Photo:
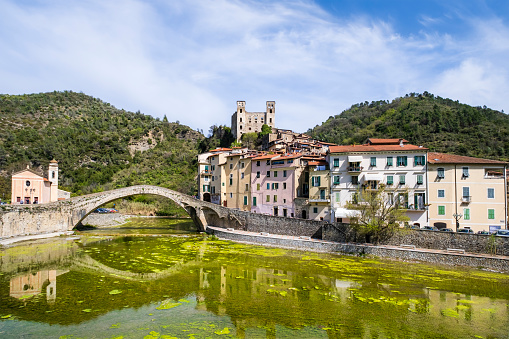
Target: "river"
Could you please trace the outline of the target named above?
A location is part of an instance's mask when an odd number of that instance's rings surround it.
[[[454,269],[447,267],[356,257],[322,254],[238,244],[195,233],[194,226],[188,220],[154,219],[134,219],[126,225],[82,232],[78,237],[64,237],[20,244],[0,250],[0,337],[21,338],[342,338],[507,338],[509,325],[509,275],[466,268]]]

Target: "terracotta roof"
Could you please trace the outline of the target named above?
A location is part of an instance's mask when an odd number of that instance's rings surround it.
[[[59,163],[54,159],[49,162],[51,163]]]
[[[329,153],[338,153],[361,152],[372,152],[395,151],[412,151],[419,150],[424,151],[428,150],[427,148],[420,146],[413,145],[409,144],[405,144],[401,146],[398,144],[396,145],[352,145],[330,146],[329,149]]]
[[[293,159],[297,158],[302,157],[302,154],[298,153],[294,153],[296,154],[282,155],[277,159]]]
[[[264,154],[266,155],[261,155],[253,158],[252,160],[257,160],[268,159],[278,156],[280,156],[280,154]]]
[[[312,161],[308,162],[308,165],[311,166],[323,165],[327,165],[327,162],[323,160],[324,161]]]
[[[506,165],[507,163],[502,161],[487,159],[478,158],[472,157],[449,154],[434,152],[428,152],[428,162],[431,164],[438,164],[442,163],[447,164],[447,163],[452,164],[456,163],[457,164],[493,164]]]
[[[324,142],[320,141],[318,141],[319,144],[333,146],[337,146],[337,144]]]
[[[399,144],[401,140],[404,143],[408,143],[408,141],[404,139],[382,139],[368,138],[367,141],[368,144],[375,145],[382,145],[382,144],[386,145],[395,144]]]
[[[213,152],[226,151],[230,151],[233,149],[229,148],[218,148],[211,150],[208,152]]]

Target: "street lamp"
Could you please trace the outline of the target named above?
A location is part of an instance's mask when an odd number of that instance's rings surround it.
[[[462,214],[454,213],[453,216],[456,220],[456,232],[458,231],[459,225],[459,221],[462,216]]]

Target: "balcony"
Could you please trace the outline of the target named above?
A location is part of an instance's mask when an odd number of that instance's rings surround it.
[[[471,202],[471,196],[464,196],[461,198],[461,202],[467,204]]]
[[[347,169],[348,172],[353,172],[357,173],[362,171],[363,167],[359,166],[348,166]]]
[[[202,170],[201,173],[201,175],[212,175],[212,171],[208,170]]]
[[[328,196],[324,195],[310,195],[309,198],[309,202],[324,203],[328,203],[330,202],[330,198]]]

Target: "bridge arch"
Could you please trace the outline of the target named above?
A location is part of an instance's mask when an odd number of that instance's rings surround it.
[[[156,186],[143,185],[141,186],[134,186],[107,191],[85,196],[83,201],[78,202],[72,209],[73,219],[70,229],[72,229],[86,218],[91,213],[101,206],[112,201],[123,198],[136,195],[155,195],[164,197],[171,200],[184,209],[185,209],[197,227],[198,231],[205,231],[207,225],[206,218],[204,218],[202,209],[206,210],[208,214],[216,212],[210,208],[200,206],[201,201],[175,191],[169,189]]]

